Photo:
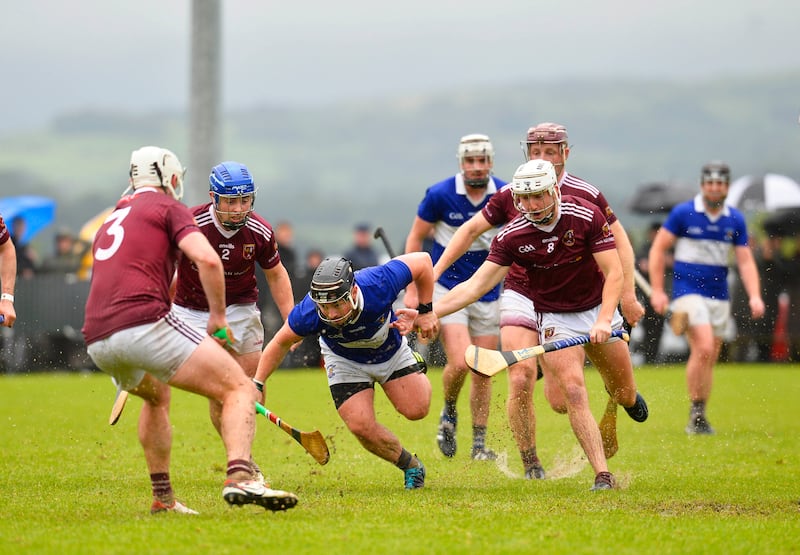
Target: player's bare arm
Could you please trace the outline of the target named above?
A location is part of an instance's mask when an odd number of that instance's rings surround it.
[[[765,307],[761,293],[761,289],[759,273],[750,246],[736,246],[735,254],[740,275],[743,284],[749,298],[749,305],[752,318],[759,319],[763,317],[765,312]]]
[[[447,268],[451,266],[456,260],[466,253],[470,246],[479,236],[492,228],[491,224],[488,222],[482,212],[478,212],[466,222],[458,228],[453,236],[450,240],[434,267],[434,277],[438,280]]]
[[[280,364],[293,345],[304,338],[296,334],[286,321],[282,326],[276,333],[264,349],[260,357],[254,378],[254,380],[262,383],[266,381]]]
[[[10,238],[0,246],[0,283],[2,286],[2,293],[9,296],[13,296],[15,289],[15,284],[17,267],[16,258],[16,251],[12,240]],[[4,317],[2,325],[8,327],[12,327],[16,318],[14,303],[8,298],[4,298],[0,303],[1,312]]]
[[[434,223],[429,222],[416,215],[411,229],[407,237],[405,245],[404,253],[413,253],[422,251],[424,239],[434,230]],[[419,297],[415,282],[407,287],[404,299],[405,307],[414,308],[419,304]]]
[[[616,250],[607,250],[592,254],[594,258],[605,277],[600,312],[596,321],[590,331],[591,342],[602,343],[609,339],[611,332],[611,323],[622,292],[623,282],[623,274],[622,265]]]
[[[652,289],[650,300],[651,305],[656,312],[662,315],[666,313],[669,303],[669,299],[664,289],[666,262],[667,252],[674,247],[676,240],[676,236],[669,231],[662,227],[657,233],[648,255],[649,269],[649,276]]]
[[[283,320],[285,321],[294,305],[294,298],[291,281],[288,272],[282,263],[272,268],[263,270],[272,297],[276,304]]]
[[[643,316],[645,311],[643,307],[636,298],[634,274],[635,260],[635,253],[630,239],[619,220],[609,226],[613,234],[617,248],[619,258],[622,264],[623,278],[623,287],[621,297],[621,307],[623,315],[630,325],[636,325]]]
[[[472,277],[454,287],[439,300],[433,308],[438,317],[446,316],[461,309],[478,300],[487,292],[504,279],[509,270],[510,266],[502,266],[486,260],[478,269]]]

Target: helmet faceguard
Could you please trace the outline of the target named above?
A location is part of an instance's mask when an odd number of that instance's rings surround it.
[[[350,260],[342,257],[327,257],[319,265],[313,275],[310,288],[310,297],[317,307],[317,312],[321,320],[330,325],[342,327],[355,320],[360,313],[361,309],[358,302],[353,296],[353,290],[355,285],[353,268]],[[332,318],[327,315],[321,306],[338,304],[343,302],[347,303],[348,311],[344,314]]]
[[[457,156],[459,161],[459,168],[464,178],[464,182],[466,186],[474,188],[487,188],[492,169],[494,154],[494,148],[488,136],[481,134],[471,134],[462,137],[459,144]],[[481,177],[468,177],[464,169],[465,159],[480,157],[486,158],[487,164],[486,172],[481,172]]]
[[[708,183],[723,183],[726,185],[730,185],[730,169],[728,165],[721,161],[711,161],[703,166],[701,172],[701,185]],[[703,200],[706,205],[711,208],[717,209],[723,206],[727,196],[727,194],[710,198],[707,194],[703,194]]]
[[[254,209],[256,190],[253,179],[247,167],[237,162],[227,161],[214,167],[209,177],[210,188],[217,217],[221,224],[226,228],[232,230],[238,229],[246,225],[249,215]]]
[[[543,160],[532,160],[518,167],[513,177],[511,188],[515,207],[530,221],[536,225],[549,225],[554,219],[557,213],[557,207],[560,203],[560,191],[557,185],[557,178],[554,166],[551,162]],[[522,203],[523,197],[531,196],[535,198],[540,198],[549,193],[553,202],[544,207],[533,211]]]
[[[145,187],[163,187],[175,200],[181,200],[183,193],[183,179],[186,171],[175,154],[169,150],[154,146],[146,146],[132,152],[131,157],[129,175],[129,188],[134,190]]]
[[[728,165],[721,161],[713,161],[703,165],[701,172],[701,183],[710,181],[730,183],[730,169]]]
[[[568,137],[566,127],[560,124],[548,122],[540,123],[533,127],[529,128],[525,141],[520,143],[526,161],[530,160],[530,154],[531,146],[535,144],[555,144],[560,145],[561,154],[562,158],[566,158],[566,150],[568,147]],[[559,165],[564,166],[563,162]]]

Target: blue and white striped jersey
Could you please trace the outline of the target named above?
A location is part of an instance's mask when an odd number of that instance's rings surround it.
[[[745,218],[740,211],[726,204],[719,215],[712,217],[706,212],[701,195],[697,195],[694,199],[675,206],[662,226],[676,236],[673,290],[673,298],[696,293],[710,299],[729,300],[727,277],[731,254],[734,247],[748,245],[748,236]]]
[[[392,306],[399,295],[413,280],[411,271],[406,264],[398,260],[391,260],[384,265],[366,268],[355,272],[354,279],[358,287],[357,302],[362,307],[360,315],[356,321],[339,328],[327,324],[320,319],[315,304],[308,294],[292,310],[287,319],[288,324],[297,335],[304,336],[320,333],[321,338],[334,353],[355,362],[373,364],[384,362],[390,359],[402,345],[402,337],[397,330],[389,326],[396,318]]]
[[[421,219],[434,224],[434,244],[431,252],[431,256],[434,264],[438,261],[457,229],[485,206],[493,194],[507,183],[492,176],[486,190],[486,194],[481,201],[476,204],[467,196],[466,187],[463,181],[463,175],[459,173],[428,188],[425,195],[418,208],[417,215]],[[498,226],[482,234],[469,247],[468,251],[443,273],[438,282],[450,289],[471,277],[487,257],[492,240],[499,230]],[[500,284],[478,299],[485,302],[493,301],[499,298]]]

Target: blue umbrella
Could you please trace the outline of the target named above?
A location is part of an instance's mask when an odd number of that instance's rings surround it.
[[[23,237],[14,237],[15,242],[26,244],[40,231],[52,223],[55,219],[56,201],[52,198],[28,195],[22,196],[0,198],[0,214],[11,232],[12,222],[16,217],[22,217],[26,223],[26,229]]]

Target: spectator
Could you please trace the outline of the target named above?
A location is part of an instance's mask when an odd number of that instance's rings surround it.
[[[371,232],[371,226],[367,223],[359,223],[354,229],[354,233],[353,237],[354,243],[344,256],[352,262],[354,270],[358,270],[364,268],[379,265],[378,257],[372,245],[373,238]]]
[[[275,227],[275,235],[281,260],[289,275],[293,287],[298,286],[298,267],[297,254],[294,242],[294,230],[293,225],[289,222],[284,220],[277,223]]]
[[[664,316],[655,312],[646,297],[642,296],[645,313],[641,322],[644,328],[644,337],[641,347],[646,364],[655,364],[658,360],[661,338],[663,333],[665,321]],[[649,265],[648,261],[650,248],[657,232],[661,226],[661,222],[654,221],[649,226],[646,240],[640,246],[636,254],[636,267],[643,277],[649,281]],[[672,255],[670,251],[665,260],[666,267],[670,272],[672,268]],[[665,287],[670,290],[669,284],[672,280],[667,280]]]
[[[293,351],[289,352],[281,365],[282,368],[315,367],[319,367],[323,366],[321,351],[319,343],[319,334],[315,333],[304,337],[299,346]],[[310,288],[313,275],[317,268],[324,258],[322,251],[315,249],[311,249],[306,253],[304,272],[300,278],[301,284],[294,290],[302,292],[297,300],[298,303]]]
[[[77,241],[75,236],[68,228],[61,228],[54,237],[54,252],[52,256],[45,259],[40,268],[40,272],[45,273],[51,273],[74,274],[79,269],[84,252],[83,245]]]

